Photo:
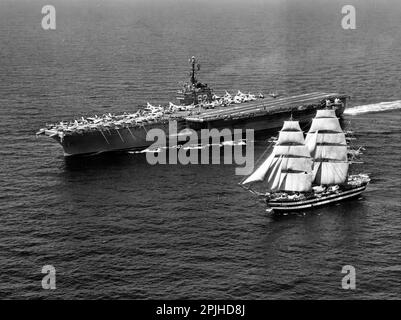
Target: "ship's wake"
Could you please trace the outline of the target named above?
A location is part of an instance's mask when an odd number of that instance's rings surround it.
[[[244,140],[241,140],[237,141],[225,141],[221,143],[215,144],[203,144],[183,145],[179,145],[170,147],[166,146],[158,147],[151,147],[143,150],[137,151],[129,151],[127,152],[131,154],[146,153],[157,153],[165,151],[171,149],[178,149],[182,148],[185,150],[190,150],[203,149],[215,146],[221,147],[228,146],[236,146],[246,145],[246,141]]]
[[[395,101],[383,102],[372,104],[356,106],[349,108],[347,108],[344,112],[344,114],[350,115],[354,115],[367,113],[380,112],[394,110],[401,109],[401,100],[397,100]]]

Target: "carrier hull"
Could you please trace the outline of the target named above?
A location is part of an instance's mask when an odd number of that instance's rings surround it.
[[[336,110],[336,114],[339,118],[346,108],[347,96],[330,93],[314,92],[312,93],[275,99],[270,98],[222,107],[218,107],[212,110],[197,108],[191,111],[176,112],[160,120],[138,126],[131,126],[94,130],[85,132],[59,135],[48,131],[43,132],[63,145],[64,156],[90,155],[108,152],[136,150],[144,150],[154,143],[146,139],[147,132],[152,129],[160,129],[168,136],[170,135],[169,128],[172,121],[177,122],[179,131],[185,128],[197,131],[205,129],[251,129],[256,132],[269,131],[280,128],[283,122],[291,117],[302,123],[309,122],[313,117],[317,109],[322,108],[322,101],[328,98],[340,97],[342,103],[331,107]]]
[[[52,137],[62,145],[65,157],[81,155],[92,155],[109,152],[124,151],[133,151],[142,150],[147,148],[154,142],[146,140],[147,132],[152,129],[156,128],[168,132],[168,122],[166,123],[149,124],[139,127],[131,127],[118,129],[98,130],[81,134],[65,135],[62,140],[58,135]]]

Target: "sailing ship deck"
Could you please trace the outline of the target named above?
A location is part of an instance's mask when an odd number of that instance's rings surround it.
[[[230,119],[238,119],[284,112],[288,112],[294,110],[299,110],[297,107],[320,104],[321,101],[332,97],[348,97],[346,96],[335,93],[313,92],[311,93],[294,96],[278,98],[275,99],[270,97],[270,96],[264,99],[259,99],[255,101],[242,103],[224,107],[218,107],[214,109],[207,110],[203,110],[198,114],[186,116],[185,118],[187,122],[195,122],[199,123]]]

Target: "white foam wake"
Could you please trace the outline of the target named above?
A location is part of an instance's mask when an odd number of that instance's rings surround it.
[[[351,108],[347,108],[344,112],[344,114],[353,115],[361,114],[366,113],[379,112],[392,110],[401,109],[401,100],[395,100],[397,101],[383,102],[373,104],[357,106]]]
[[[246,145],[246,141],[242,140],[238,140],[240,141],[225,141],[221,143],[217,144],[195,144],[187,146],[182,145],[172,146],[173,147],[164,146],[156,148],[148,148],[143,150],[137,151],[128,151],[129,154],[150,153],[156,153],[161,152],[168,149],[178,149],[182,148],[185,150],[200,149],[204,149],[213,146],[217,146],[222,147],[227,145],[230,146],[242,145]]]
[[[238,140],[240,141],[225,141],[221,143],[217,144],[199,144],[183,147],[184,150],[199,149],[204,149],[213,146],[218,146],[220,147],[227,146],[246,145],[246,141],[242,140]]]

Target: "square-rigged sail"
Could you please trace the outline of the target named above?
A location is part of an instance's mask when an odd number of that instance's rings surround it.
[[[341,184],[347,181],[349,165],[347,159],[347,147],[345,135],[341,128],[339,121],[335,114],[334,110],[325,109],[323,110],[318,110],[305,140],[305,143],[313,159],[313,176],[314,184],[319,185],[330,185]]]
[[[313,177],[312,170],[312,161],[310,153],[305,145],[304,136],[298,121],[285,121],[282,129],[280,132],[277,143],[274,147],[271,155],[241,184],[247,184],[259,181],[265,181],[268,191],[280,191],[305,192],[311,190]]]

